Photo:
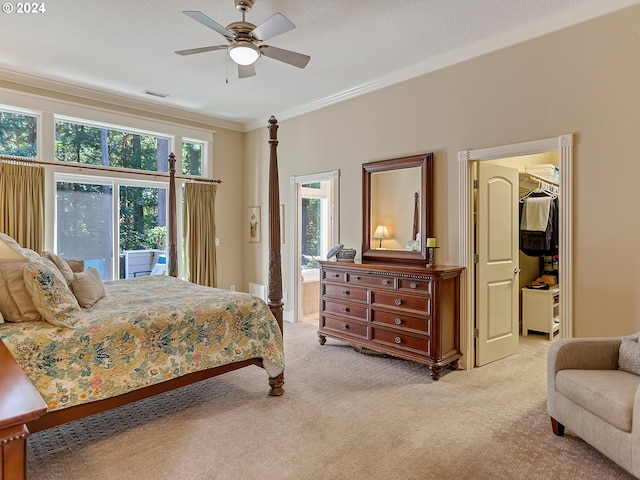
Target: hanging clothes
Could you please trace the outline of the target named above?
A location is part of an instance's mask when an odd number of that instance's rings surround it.
[[[543,192],[529,194],[520,205],[520,249],[525,255],[537,257],[547,255],[554,255],[558,253],[559,247],[559,223],[558,219],[559,209],[558,197],[553,198]],[[540,220],[541,214],[547,211],[548,205],[548,211],[546,222]],[[545,229],[540,229],[542,223]],[[526,205],[531,201],[531,205]],[[530,227],[536,228],[535,230]]]

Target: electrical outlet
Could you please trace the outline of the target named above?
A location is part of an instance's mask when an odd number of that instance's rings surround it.
[[[235,285],[230,285],[230,289],[231,291],[235,291],[236,289]]]
[[[220,245],[220,238],[215,238],[215,246],[219,247]]]

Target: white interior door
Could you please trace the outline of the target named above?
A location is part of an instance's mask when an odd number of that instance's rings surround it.
[[[478,257],[476,268],[476,365],[481,366],[517,352],[519,340],[519,240],[518,169],[479,162],[478,171],[476,240],[476,250]]]

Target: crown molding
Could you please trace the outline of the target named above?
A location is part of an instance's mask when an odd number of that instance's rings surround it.
[[[204,115],[173,107],[168,107],[145,101],[95,89],[65,83],[0,68],[0,81],[16,84],[16,91],[51,97],[57,95],[69,96],[74,103],[85,104],[86,100],[103,104],[107,108],[112,105],[144,113],[150,113],[160,116],[202,125],[207,128],[218,127],[238,131],[245,131],[242,124]],[[41,90],[38,92],[28,91],[28,89]]]
[[[640,0],[594,0],[544,18],[532,23],[505,31],[491,37],[486,38],[444,54],[433,57],[427,60],[393,72],[373,80],[316,100],[275,114],[280,121],[292,118],[406,81],[424,75],[443,69],[456,64],[524,42],[638,4]],[[245,132],[264,126],[256,121],[251,121],[243,125]]]

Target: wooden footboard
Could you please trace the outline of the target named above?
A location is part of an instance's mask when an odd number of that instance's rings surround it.
[[[30,433],[34,433],[49,428],[122,406],[140,400],[163,393],[251,365],[262,367],[262,361],[259,357],[220,366],[206,370],[198,371],[135,390],[125,394],[49,412],[27,422],[27,427]],[[270,392],[273,396],[273,385]],[[270,378],[269,383],[275,380]]]
[[[40,417],[46,412],[47,406],[22,369],[17,363],[4,344],[0,340],[0,480],[21,480],[26,478],[27,464],[26,439],[28,432],[26,424]]]

